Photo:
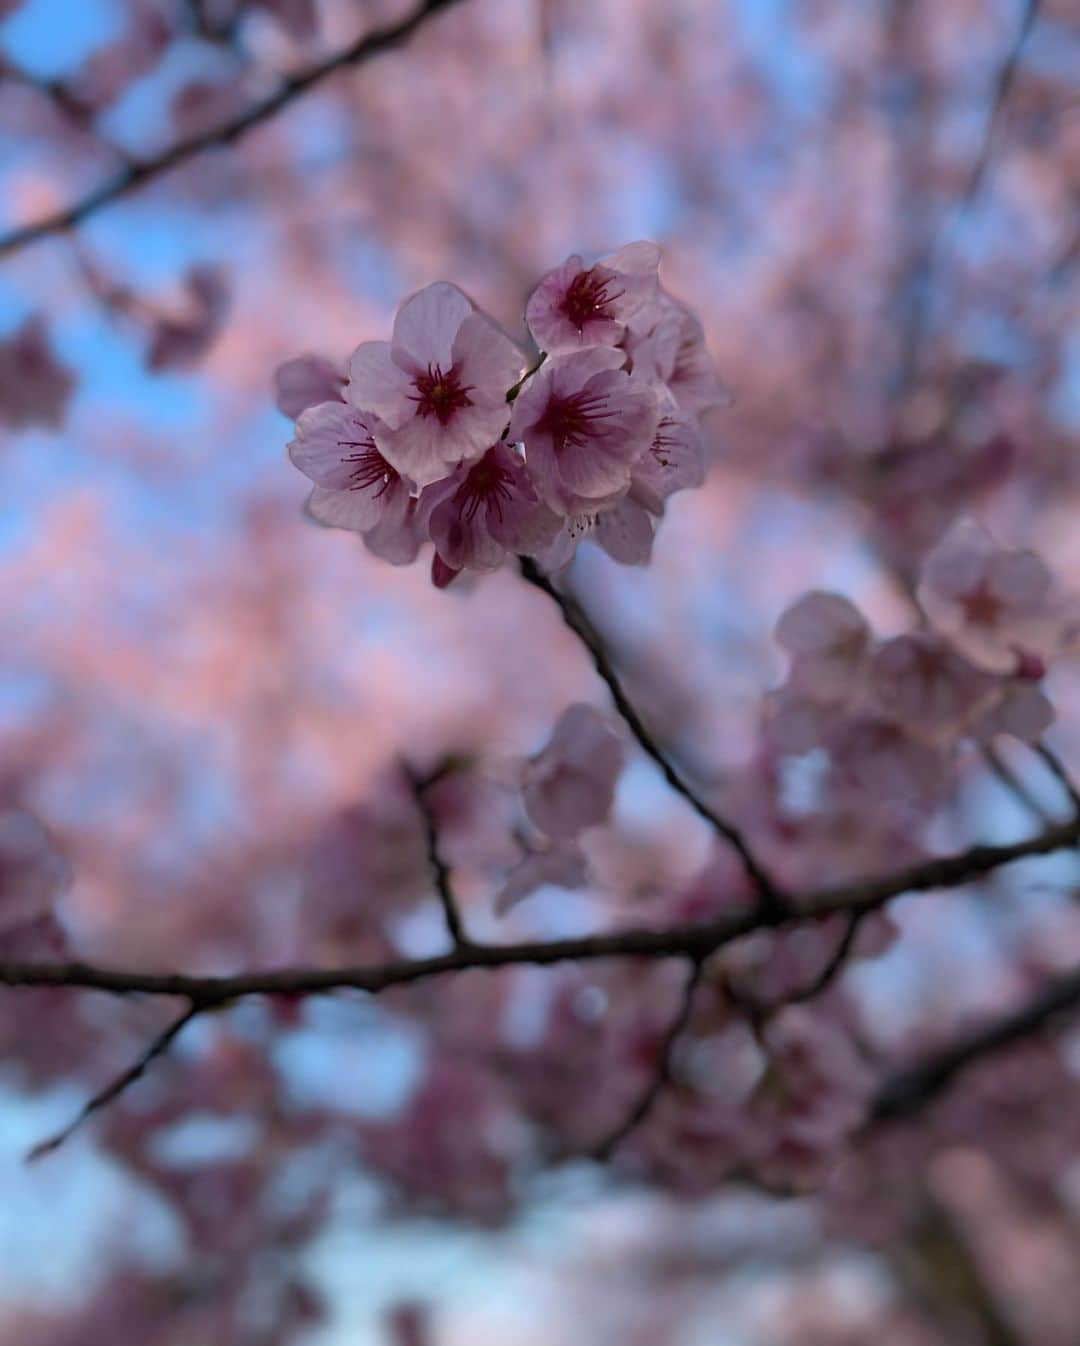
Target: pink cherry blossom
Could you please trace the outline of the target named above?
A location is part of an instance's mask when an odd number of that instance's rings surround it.
[[[526,763],[523,778],[523,800],[529,819],[542,833],[555,840],[570,840],[587,828],[604,822],[610,813],[614,799],[615,787],[623,766],[624,757],[621,741],[605,717],[588,704],[574,704],[561,715],[546,746]]]
[[[184,282],[188,295],[188,312],[180,316],[167,315],[158,318],[154,326],[146,359],[147,367],[155,371],[186,367],[198,361],[216,340],[225,321],[229,306],[230,292],[224,273],[220,268],[209,265],[192,265],[185,274]]]
[[[1054,721],[1055,715],[1053,707],[1043,691],[1036,683],[1013,679],[1001,680],[997,695],[985,711],[978,715],[968,729],[971,737],[978,740],[988,740],[999,734],[1007,734],[1029,743],[1037,743]]]
[[[527,302],[525,319],[538,346],[550,354],[592,345],[616,345],[624,333],[626,321],[656,294],[657,272],[660,254],[657,245],[645,241],[626,245],[587,269],[580,256],[573,256],[543,277]]]
[[[515,403],[509,433],[511,439],[524,442],[526,462],[541,495],[551,508],[563,515],[586,514],[611,504],[630,487],[632,468],[652,444],[660,416],[658,397],[645,383],[632,379],[622,368],[625,356],[609,347],[598,347],[550,359],[523,388]]]
[[[324,402],[344,400],[345,378],[332,361],[314,354],[305,354],[285,362],[275,371],[276,404],[283,414],[294,420],[306,409]]]
[[[994,678],[973,665],[938,637],[929,633],[918,632],[897,637],[884,643],[871,658],[869,674],[871,692],[883,715],[902,725],[911,733],[932,740],[957,733],[995,700],[997,684]]]
[[[1026,652],[1042,653],[1046,646],[1051,608],[1051,574],[1035,552],[1003,550],[977,522],[969,518],[958,521],[926,559],[918,590],[918,600],[932,623],[975,663],[989,671],[1005,673],[1015,671]]]
[[[863,675],[870,642],[870,628],[864,617],[852,603],[841,595],[811,590],[783,613],[776,627],[776,639],[792,657],[790,684],[810,698],[825,703],[845,701],[855,694]]]
[[[315,35],[318,27],[315,0],[254,0],[255,5],[272,15],[281,27],[295,40],[303,41]]]
[[[731,398],[720,382],[699,320],[677,300],[661,290],[656,300],[642,308],[632,320],[624,344],[632,359],[634,371],[641,376],[658,381],[666,387],[685,413],[695,415],[730,402]]]
[[[585,856],[574,841],[565,841],[545,850],[530,850],[508,875],[495,899],[494,908],[497,914],[503,915],[540,889],[549,886],[570,890],[586,887],[588,879]]]
[[[391,342],[368,341],[356,349],[351,360],[349,395],[354,404],[377,415],[381,423],[376,442],[387,459],[421,488],[448,475],[461,462],[477,459],[499,438],[509,419],[506,395],[525,369],[521,352],[491,320],[476,311],[466,296],[452,284],[441,282],[430,285],[407,301],[397,313]]]
[[[475,462],[462,464],[450,476],[428,487],[420,501],[420,512],[443,565],[457,572],[465,568],[483,571],[495,570],[509,554],[532,554],[549,544],[560,526],[560,520],[540,502],[522,460],[500,440]]]
[[[392,533],[404,523],[413,505],[409,484],[381,454],[374,437],[377,419],[344,402],[326,402],[302,411],[296,425],[296,437],[288,447],[293,463],[316,484],[308,505],[310,515],[326,525],[366,533],[380,525]]]
[[[58,428],[63,421],[75,382],[73,375],[54,355],[43,318],[35,314],[26,319],[6,341],[0,341],[0,422],[14,429],[37,425]]]

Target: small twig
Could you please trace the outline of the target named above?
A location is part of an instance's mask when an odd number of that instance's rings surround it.
[[[142,1076],[152,1062],[165,1053],[187,1024],[201,1012],[204,1007],[192,1002],[183,1013],[158,1034],[135,1062],[90,1098],[73,1120],[53,1136],[35,1145],[26,1156],[28,1163],[37,1160],[55,1151],[91,1117],[117,1098]]]
[[[874,1122],[895,1119],[912,1113],[943,1090],[957,1075],[992,1051],[1010,1044],[1041,1029],[1055,1016],[1080,1005],[1080,970],[1054,979],[1031,1000],[1012,1012],[985,1025],[887,1080],[879,1091],[870,1111],[869,1121]]]
[[[782,904],[778,888],[753,855],[740,830],[707,804],[683,777],[649,731],[624,689],[602,638],[581,606],[573,597],[559,590],[530,557],[521,557],[521,574],[526,581],[546,594],[557,606],[567,627],[577,635],[589,653],[597,674],[606,684],[618,710],[639,745],[658,767],[669,787],[685,799],[690,805],[737,853],[747,873],[760,892],[763,909],[779,909]]]
[[[612,1131],[593,1148],[592,1157],[601,1162],[608,1160],[616,1150],[649,1115],[665,1089],[672,1080],[675,1055],[680,1040],[690,1021],[695,993],[700,982],[705,959],[692,959],[678,1009],[660,1045],[655,1070],[647,1085],[626,1115]]]
[[[1054,751],[1044,742],[1040,742],[1034,746],[1034,751],[1045,763],[1067,793],[1074,815],[1080,817],[1080,793],[1064,764]]]
[[[1037,818],[1044,822],[1052,822],[1052,815],[1035,796],[1024,781],[1002,757],[997,749],[989,743],[982,748],[982,755],[993,773],[1016,799],[1020,803]]]
[[[459,0],[426,0],[399,22],[371,31],[331,56],[285,79],[276,91],[239,114],[209,129],[177,141],[156,156],[130,164],[109,181],[92,190],[71,205],[0,236],[0,256],[10,254],[42,238],[66,232],[109,205],[208,150],[228,146],[339,71],[358,64],[406,41],[429,18]]]
[[[450,870],[439,853],[438,832],[434,816],[426,800],[426,790],[442,777],[443,773],[437,772],[427,778],[414,775],[406,766],[405,769],[424,828],[427,859],[435,880],[436,889],[448,931],[455,947],[460,949],[469,947],[471,943],[467,936],[453,891]]]

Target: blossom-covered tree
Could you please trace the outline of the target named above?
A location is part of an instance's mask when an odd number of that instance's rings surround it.
[[[0,533],[0,949],[6,1106],[34,1122],[25,1177],[11,1181],[11,1254],[0,1342],[288,1346],[362,1339],[409,1346],[484,1340],[665,1346],[717,1337],[747,1346],[1074,1346],[1080,1334],[1080,1086],[1071,1016],[1080,1004],[1080,817],[1075,124],[1068,111],[1072,13],[1062,0],[761,4],[451,0],[93,0],[67,28],[48,0],[1,3],[0,476],[12,523]],[[335,1241],[357,1228],[365,1247],[392,1247],[393,1288],[366,1297],[359,1327],[335,1281]],[[422,1270],[427,1237],[481,1258],[472,1299]],[[80,1266],[38,1289],[35,1227]],[[103,1219],[80,1191],[100,1171],[123,1217]],[[545,1221],[561,1235],[541,1258],[519,1249]]]

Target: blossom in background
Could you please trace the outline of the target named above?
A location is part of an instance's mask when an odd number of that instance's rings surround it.
[[[509,419],[505,395],[525,369],[521,352],[490,319],[475,311],[467,297],[453,285],[441,281],[428,286],[404,304],[396,318],[391,342],[368,341],[357,348],[350,361],[349,399],[358,407],[374,413],[381,423],[376,442],[389,461],[421,487],[443,478],[462,461],[476,459],[500,437]]]
[[[0,811],[0,948],[8,957],[34,957],[61,953],[63,948],[63,936],[55,916],[55,907],[69,885],[71,876],[68,864],[43,826],[33,815],[18,807],[2,807]]]
[[[324,402],[344,400],[345,377],[333,363],[324,357],[312,354],[305,354],[288,361],[277,369],[274,376],[277,406],[282,413],[294,420],[306,409]]]
[[[553,840],[567,840],[577,837],[584,829],[605,822],[612,808],[616,784],[625,761],[620,739],[605,717],[587,704],[574,704],[561,715],[546,746],[526,763],[523,775],[523,799],[528,818],[540,831]]]
[[[577,254],[543,277],[527,302],[525,319],[538,346],[550,354],[595,345],[616,345],[624,334],[627,321],[654,297],[658,288],[657,270],[660,254],[656,244],[644,241],[627,245],[588,268]]]
[[[27,318],[11,336],[0,343],[0,422],[14,430],[37,425],[57,429],[63,421],[75,383],[72,372],[55,357],[44,321],[37,313]]]
[[[223,271],[218,267],[207,265],[192,265],[185,274],[184,283],[188,297],[188,311],[180,316],[167,315],[158,317],[154,323],[146,359],[148,368],[158,371],[189,366],[201,358],[216,340],[224,324],[229,306],[229,288]]]

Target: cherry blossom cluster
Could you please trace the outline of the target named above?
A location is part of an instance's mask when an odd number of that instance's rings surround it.
[[[353,353],[344,376],[327,360],[307,354],[287,363],[277,373],[278,406],[297,421],[291,461],[314,482],[308,511],[318,522],[359,532],[370,550],[394,564],[410,564],[425,541],[434,543],[433,581],[442,588],[464,570],[492,571],[514,554],[532,555],[548,570],[568,565],[581,538],[592,537],[615,559],[628,565],[646,562],[668,496],[704,481],[705,453],[700,414],[725,401],[696,318],[659,284],[657,245],[637,241],[589,267],[576,255],[543,277],[526,304],[525,319],[538,353],[531,363],[522,349],[454,285],[438,281],[407,300],[397,312],[390,341],[365,341]]]
[[[1042,685],[1050,659],[1075,643],[1080,630],[1080,607],[1059,591],[1049,570],[1034,552],[1004,550],[974,519],[960,519],[925,558],[916,597],[927,622],[916,631],[876,640],[866,619],[848,599],[834,593],[810,592],[781,615],[776,636],[791,659],[787,681],[766,699],[767,734],[777,751],[798,755],[825,748],[832,765],[833,782],[880,800],[932,806],[940,797],[949,753],[961,739],[987,744],[998,733],[1037,743],[1055,715]]]

